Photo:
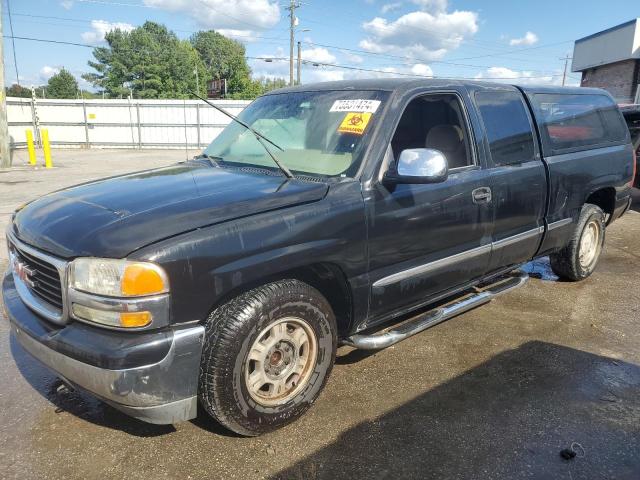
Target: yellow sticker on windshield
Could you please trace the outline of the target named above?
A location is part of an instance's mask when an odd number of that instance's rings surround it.
[[[337,132],[344,133],[349,133],[359,135],[363,134],[370,120],[372,113],[368,112],[358,113],[350,112],[352,113],[347,113],[345,117],[339,127]]]

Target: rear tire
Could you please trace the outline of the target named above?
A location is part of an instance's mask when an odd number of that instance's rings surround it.
[[[335,316],[327,301],[316,289],[298,280],[284,280],[265,285],[244,293],[213,311],[206,321],[204,346],[200,369],[199,388],[200,403],[207,412],[226,428],[244,436],[256,436],[279,428],[299,418],[318,397],[333,367],[337,345]]]
[[[591,275],[595,269],[601,253],[605,237],[605,216],[600,207],[592,204],[585,204],[582,209],[574,232],[568,244],[561,250],[550,255],[550,261],[551,267],[555,274],[564,279],[574,281],[580,281]]]

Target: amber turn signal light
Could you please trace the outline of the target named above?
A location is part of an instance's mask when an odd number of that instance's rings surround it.
[[[124,296],[140,296],[156,294],[166,292],[168,288],[164,272],[154,265],[147,263],[133,263],[126,266],[121,281],[121,291]]]

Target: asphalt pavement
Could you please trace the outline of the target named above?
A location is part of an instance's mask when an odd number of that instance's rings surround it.
[[[640,192],[635,192],[636,206],[607,230],[606,244],[600,264],[592,277],[580,283],[561,282],[553,275],[545,258],[525,266],[532,278],[524,287],[380,352],[369,354],[343,347],[325,391],[304,418],[276,432],[257,438],[242,438],[225,431],[202,413],[196,420],[171,426],[153,426],[130,418],[86,394],[58,389],[57,379],[22,350],[9,334],[8,320],[0,312],[0,477],[20,479],[253,479],[422,478],[445,479],[640,479],[640,275]],[[0,170],[0,228],[7,224],[14,208],[31,198],[62,187],[100,177],[172,163],[185,158],[185,151],[53,151],[56,168],[49,170],[20,166],[25,158],[17,156],[16,169]],[[6,249],[0,244],[0,270],[6,270]],[[577,455],[568,461],[559,454],[570,447]]]

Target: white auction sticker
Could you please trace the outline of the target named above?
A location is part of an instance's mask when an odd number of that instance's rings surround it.
[[[382,101],[377,100],[359,99],[347,99],[345,100],[336,100],[331,107],[330,112],[348,112],[371,113],[375,113]]]

